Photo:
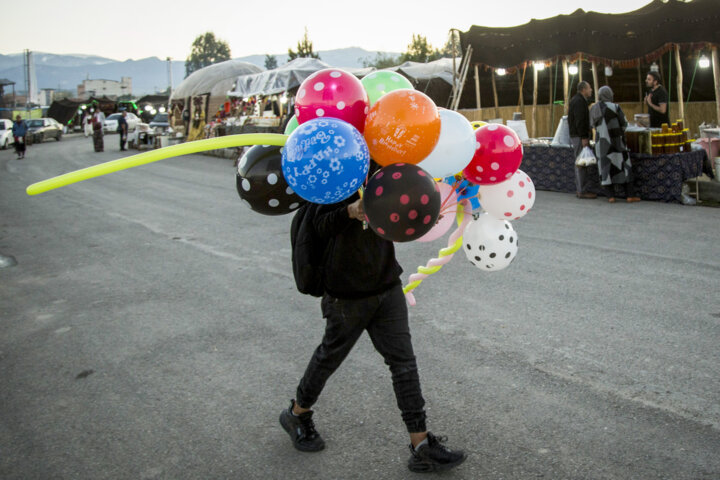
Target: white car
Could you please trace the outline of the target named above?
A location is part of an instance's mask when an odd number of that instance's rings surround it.
[[[14,138],[12,132],[13,121],[6,119],[0,119],[0,148],[5,149],[14,144]]]
[[[117,133],[118,121],[123,115],[120,113],[113,113],[107,117],[104,123],[104,133]],[[139,123],[141,123],[141,119],[132,113],[128,112],[126,116],[126,120],[128,124],[128,132],[132,132],[136,128]]]

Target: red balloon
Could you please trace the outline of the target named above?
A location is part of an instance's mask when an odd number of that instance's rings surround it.
[[[362,133],[365,125],[365,120],[369,110],[369,99],[367,93],[359,79],[353,75],[340,69],[332,68],[317,71],[305,79],[300,86],[297,93],[295,106],[297,119],[300,124],[317,117],[331,117],[343,120],[351,124]]]
[[[490,185],[506,181],[516,172],[521,163],[523,154],[521,141],[515,132],[510,128],[500,124],[489,124],[478,128],[475,132],[476,142],[476,151],[471,161],[463,171],[464,177],[475,184]]]

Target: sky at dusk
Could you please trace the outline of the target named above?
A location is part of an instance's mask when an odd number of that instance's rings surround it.
[[[500,27],[515,26],[536,19],[571,13],[579,8],[606,13],[620,13],[637,10],[650,0],[606,0],[602,2],[577,1],[477,0],[417,1],[409,2],[365,0],[360,2],[330,1],[298,1],[214,0],[205,2],[129,0],[118,2],[75,0],[68,2],[34,0],[30,2],[3,2],[3,27],[0,31],[0,54],[20,53],[24,50],[62,54],[92,54],[117,60],[138,59],[154,56],[182,61],[188,56],[194,38],[208,30],[229,44],[233,58],[257,54],[284,54],[290,48],[295,49],[306,28],[315,51],[358,46],[369,51],[405,52],[413,34],[423,34],[434,48],[440,48],[446,42],[450,28],[466,31],[472,25]]]

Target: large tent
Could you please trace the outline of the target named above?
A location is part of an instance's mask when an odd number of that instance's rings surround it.
[[[501,28],[473,26],[467,31],[458,33],[464,55],[458,83],[462,94],[457,100],[460,108],[486,107],[490,104],[509,106],[513,105],[567,103],[578,80],[591,80],[594,86],[609,85],[614,90],[616,101],[642,103],[645,73],[652,69],[659,72],[673,102],[677,102],[675,113],[679,119],[684,117],[685,101],[691,94],[696,101],[717,101],[720,94],[717,48],[720,43],[720,2],[716,0],[695,0],[686,2],[678,0],[655,0],[640,9],[622,14],[606,14],[577,10],[571,14],[536,20],[515,27]],[[698,70],[700,56],[713,56],[714,86],[713,76]],[[571,62],[579,70],[576,74],[568,73]],[[720,122],[720,104],[716,104],[717,115]],[[543,65],[552,67],[542,70]],[[472,89],[473,76],[476,84]]]
[[[549,60],[559,55],[572,55],[583,53],[590,60],[627,66],[636,66],[640,60],[651,61],[667,51],[675,44],[720,43],[720,5],[718,0],[668,1],[654,0],[649,4],[637,10],[621,14],[607,14],[578,10],[569,15],[559,15],[550,19],[534,20],[520,26],[504,28],[473,26],[466,32],[459,33],[464,51],[469,44],[473,46],[471,64],[485,65],[496,68],[519,67],[529,61]]]

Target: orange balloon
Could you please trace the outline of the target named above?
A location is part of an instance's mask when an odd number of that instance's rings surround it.
[[[399,89],[390,92],[379,98],[371,108],[366,119],[364,134],[372,159],[383,167],[394,163],[404,163],[417,164],[430,154],[437,144],[440,134],[441,122],[437,107],[427,95],[415,90]]]

